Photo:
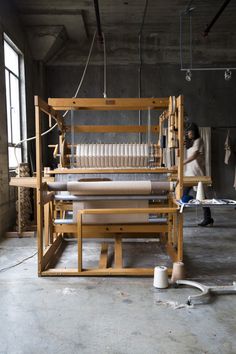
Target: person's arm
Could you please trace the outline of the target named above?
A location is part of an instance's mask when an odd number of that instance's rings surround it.
[[[184,166],[185,165],[192,161],[196,159],[199,153],[198,151],[195,151],[192,155],[183,161]],[[177,169],[178,167],[179,166],[176,165],[172,166],[173,169]]]
[[[195,151],[193,154],[186,159],[184,160],[183,164],[185,165],[192,161],[196,159],[199,154],[199,151]]]

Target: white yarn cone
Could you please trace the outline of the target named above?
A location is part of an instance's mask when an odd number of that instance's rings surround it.
[[[168,272],[167,267],[162,266],[158,266],[154,268],[154,275],[153,286],[156,288],[162,289],[163,288],[168,288]]]
[[[202,182],[198,182],[197,190],[196,199],[200,201],[204,200],[205,198],[204,189],[203,187],[203,183]]]

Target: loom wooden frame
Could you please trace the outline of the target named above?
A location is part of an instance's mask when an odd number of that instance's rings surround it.
[[[83,210],[78,213],[78,223],[73,225],[53,225],[53,218],[54,210],[53,193],[47,193],[47,184],[43,181],[42,168],[42,141],[41,132],[42,112],[47,114],[49,119],[55,118],[62,133],[66,128],[61,117],[57,111],[74,109],[99,110],[129,110],[160,109],[167,110],[164,119],[173,119],[173,114],[178,123],[178,129],[172,132],[178,138],[178,169],[160,167],[141,170],[136,168],[130,169],[110,169],[110,173],[151,173],[168,173],[172,176],[177,173],[175,177],[177,181],[176,192],[176,198],[180,199],[183,192],[183,160],[184,156],[183,139],[184,134],[183,127],[183,97],[181,94],[178,98],[170,98],[100,99],[80,99],[50,98],[47,103],[35,96],[36,155],[36,178],[37,200],[37,229],[38,251],[38,276],[96,276],[115,275],[144,276],[153,275],[153,268],[122,268],[122,238],[133,234],[137,237],[144,237],[143,233],[147,234],[159,233],[168,253],[173,261],[183,261],[183,217],[175,203],[175,197],[169,194],[167,207],[162,207],[143,209],[98,209]],[[166,214],[168,221],[165,225],[146,224],[98,225],[83,225],[83,214],[113,214],[146,213],[151,212]],[[82,239],[91,237],[102,238],[107,237],[115,240],[115,260],[113,268],[107,268],[107,243],[103,242],[101,246],[101,255],[98,268],[84,270],[82,262]],[[61,254],[65,245],[63,233],[76,233],[78,245],[78,267],[74,269],[62,269],[54,268],[54,265]],[[66,172],[60,169],[56,169],[50,173],[71,173],[71,169],[66,169]],[[90,173],[107,173],[108,170],[90,169]],[[73,169],[74,174],[80,172],[88,173],[88,169]],[[174,99],[176,107],[174,113],[172,109]],[[168,272],[171,273],[171,267]]]

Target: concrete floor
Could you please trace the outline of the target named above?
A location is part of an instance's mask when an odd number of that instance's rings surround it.
[[[0,354],[67,353],[101,353],[170,354],[188,354],[193,353],[232,354],[236,353],[236,296],[232,295],[219,296],[207,305],[184,306],[178,309],[174,308],[179,304],[185,304],[188,295],[198,292],[189,288],[158,290],[152,287],[152,278],[38,278],[36,272],[36,256],[18,266],[0,273]],[[189,278],[201,281],[206,284],[228,284],[236,280],[236,225],[235,210],[221,211],[214,211],[215,224],[214,228],[200,228],[195,226],[200,216],[188,211],[185,215],[184,239],[185,261]],[[36,239],[5,239],[0,244],[0,269],[12,265],[36,252]],[[159,260],[164,261],[163,254]]]

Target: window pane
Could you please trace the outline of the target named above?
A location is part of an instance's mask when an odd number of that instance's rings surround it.
[[[19,76],[19,57],[17,52],[5,41],[4,42],[4,50],[5,66],[13,72],[18,76]]]
[[[14,143],[18,143],[21,139],[21,132],[20,115],[20,111],[19,90],[19,80],[12,74],[10,74],[10,87],[11,107],[12,127],[12,142]]]
[[[12,131],[11,122],[11,116],[10,99],[10,95],[9,78],[9,74],[8,70],[5,70],[5,76],[6,94],[6,98],[7,116],[7,124],[8,138],[8,142],[12,142],[12,138],[11,129]]]
[[[21,148],[16,148],[14,153],[14,147],[8,147],[8,152],[9,164],[9,168],[15,168],[19,165],[17,164],[22,162],[22,155]],[[17,160],[16,158],[17,156]]]

